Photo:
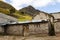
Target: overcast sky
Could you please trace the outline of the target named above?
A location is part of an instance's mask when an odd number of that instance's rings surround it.
[[[18,10],[29,5],[31,5],[35,8],[40,10],[43,11],[50,13],[56,12],[60,12],[60,0],[3,0],[3,1],[8,3],[12,5]]]

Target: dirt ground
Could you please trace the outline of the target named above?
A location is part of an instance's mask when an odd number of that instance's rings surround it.
[[[60,40],[60,36],[53,36],[41,37],[35,37],[33,36],[27,37],[15,36],[0,36],[0,40]]]

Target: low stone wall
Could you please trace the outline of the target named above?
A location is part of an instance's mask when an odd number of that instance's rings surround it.
[[[48,36],[48,22],[40,22],[36,23],[31,23],[19,24],[13,24],[7,25],[8,27],[7,28],[7,32],[6,30],[7,34],[12,35],[20,35],[27,36],[32,35],[36,35],[40,34],[41,36],[41,34],[47,36]]]

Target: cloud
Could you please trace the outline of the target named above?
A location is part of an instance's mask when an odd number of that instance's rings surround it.
[[[35,7],[35,8],[39,7],[43,7],[53,3],[55,1],[53,0],[9,0],[11,1],[10,4],[14,6],[17,10],[29,5],[31,5]],[[6,0],[3,1],[8,2]],[[57,0],[59,1],[60,1],[60,0]]]
[[[24,7],[23,5],[25,4],[25,6],[27,6],[31,4],[33,0],[11,0],[12,2],[11,3],[16,9],[20,9]]]
[[[48,5],[54,1],[51,0],[37,0],[35,1],[31,4],[35,7],[43,7]]]
[[[56,0],[56,1],[60,3],[60,0]]]

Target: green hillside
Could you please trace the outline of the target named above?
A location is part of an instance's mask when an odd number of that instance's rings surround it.
[[[12,6],[9,4],[2,1],[0,1],[0,8],[7,10],[5,9],[7,9],[11,12],[9,13],[14,13],[16,9]]]
[[[22,14],[21,12],[17,11],[13,14],[11,15],[18,19],[18,21],[23,21],[32,20],[32,17],[30,15],[26,14]]]

